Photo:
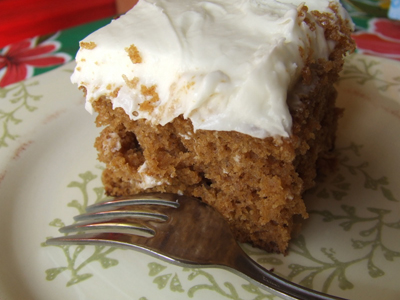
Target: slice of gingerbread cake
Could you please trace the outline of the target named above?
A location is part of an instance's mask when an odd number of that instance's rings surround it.
[[[239,241],[251,243],[268,251],[285,253],[298,219],[308,218],[302,194],[313,185],[319,167],[332,157],[339,110],[335,106],[336,92],[334,84],[342,67],[344,56],[355,48],[351,39],[352,23],[338,0],[212,0],[208,1],[186,0],[140,0],[133,9],[83,40],[76,58],[77,65],[71,81],[85,91],[87,111],[98,113],[96,123],[104,129],[95,143],[100,161],[106,164],[102,177],[106,193],[113,196],[159,191],[195,196],[212,206],[226,218]]]

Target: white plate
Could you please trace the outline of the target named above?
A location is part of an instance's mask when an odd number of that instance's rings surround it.
[[[0,300],[126,299],[146,300],[173,299],[276,299],[266,292],[248,284],[245,280],[224,270],[212,269],[184,269],[133,251],[104,248],[43,246],[46,237],[59,235],[57,228],[63,223],[69,224],[80,208],[103,198],[100,177],[102,166],[97,162],[93,142],[98,132],[93,123],[94,119],[84,111],[82,94],[68,81],[74,64],[68,64],[56,70],[0,90],[0,174]],[[398,62],[353,54],[348,60],[338,87],[340,92],[339,105],[347,109],[341,122],[338,137],[338,149],[341,161],[339,170],[319,184],[307,197],[310,216],[299,238],[292,242],[290,254],[286,257],[246,247],[252,257],[264,266],[289,279],[340,296],[352,299],[398,299],[400,292],[399,277],[400,263],[400,187],[397,181],[400,176],[399,164],[400,134],[400,66]]]

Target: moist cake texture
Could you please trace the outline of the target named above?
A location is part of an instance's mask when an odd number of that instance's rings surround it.
[[[198,197],[215,208],[226,218],[239,241],[251,243],[268,251],[286,253],[290,239],[297,227],[298,219],[308,218],[303,193],[313,186],[318,166],[324,166],[332,159],[338,117],[342,111],[335,107],[336,91],[333,85],[342,67],[344,55],[355,48],[351,38],[352,23],[338,1],[318,0],[307,1],[293,0],[217,0],[211,1],[141,0],[130,12],[82,40],[76,59],[77,66],[71,78],[86,94],[86,110],[97,113],[96,125],[105,127],[95,142],[99,160],[106,164],[102,179],[107,195],[117,196],[156,191],[183,194]]]

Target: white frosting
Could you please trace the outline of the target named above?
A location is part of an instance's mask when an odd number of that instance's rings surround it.
[[[162,180],[163,181],[158,180],[154,177],[151,176],[147,174],[148,168],[147,164],[145,161],[138,169],[138,174],[140,177],[141,181],[137,184],[139,188],[143,189],[147,189],[164,184],[166,182]]]
[[[298,48],[313,49],[313,55],[315,59],[328,57],[334,46],[333,42],[325,40],[323,29],[318,26],[312,31],[298,14],[298,8],[304,1],[309,9],[332,13],[329,7],[330,1],[338,5],[343,18],[348,18],[338,1],[320,0],[212,0],[208,1],[190,0],[140,0],[138,4],[125,15],[85,38],[83,42],[95,45],[93,49],[81,48],[76,56],[77,66],[71,78],[72,82],[85,87],[87,92],[86,110],[92,111],[91,103],[104,94],[111,99],[114,108],[122,107],[132,120],[144,118],[155,124],[164,125],[180,115],[191,119],[194,129],[236,131],[260,138],[277,135],[286,137],[290,134],[292,121],[287,103],[287,91],[292,89],[298,80],[304,64]],[[150,97],[142,94],[142,86],[154,86],[159,97],[154,104],[154,111],[141,110],[140,105]],[[139,64],[131,60],[126,50],[131,44],[135,46],[142,60]],[[136,87],[126,82],[138,79]],[[306,17],[313,23],[314,18],[309,12]]]

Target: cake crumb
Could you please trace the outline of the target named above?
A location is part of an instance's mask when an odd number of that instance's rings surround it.
[[[91,50],[97,47],[97,44],[94,42],[80,42],[80,47],[86,49]]]
[[[114,89],[113,93],[112,91],[110,95],[114,98],[116,98],[117,97],[119,92],[121,88],[122,87],[117,87],[119,88]]]
[[[147,100],[145,101],[140,104],[140,110],[142,111],[146,111],[150,113],[154,110],[155,106],[155,105],[159,100],[159,96],[157,92],[156,93],[156,88],[157,86],[155,85],[148,87],[144,85],[141,85],[141,92],[143,96],[145,96]]]
[[[142,63],[142,58],[139,51],[138,51],[137,47],[133,44],[129,47],[125,48],[125,50],[130,58],[133,64],[137,64]]]
[[[137,87],[138,81],[139,83],[139,78],[137,77],[135,77],[131,80],[127,79],[129,78],[124,74],[123,73],[122,77],[124,80],[127,86],[131,89],[136,89]]]
[[[192,88],[194,88],[192,87],[196,84],[194,83],[196,82],[192,81],[188,83],[187,82],[186,89],[188,91]]]

